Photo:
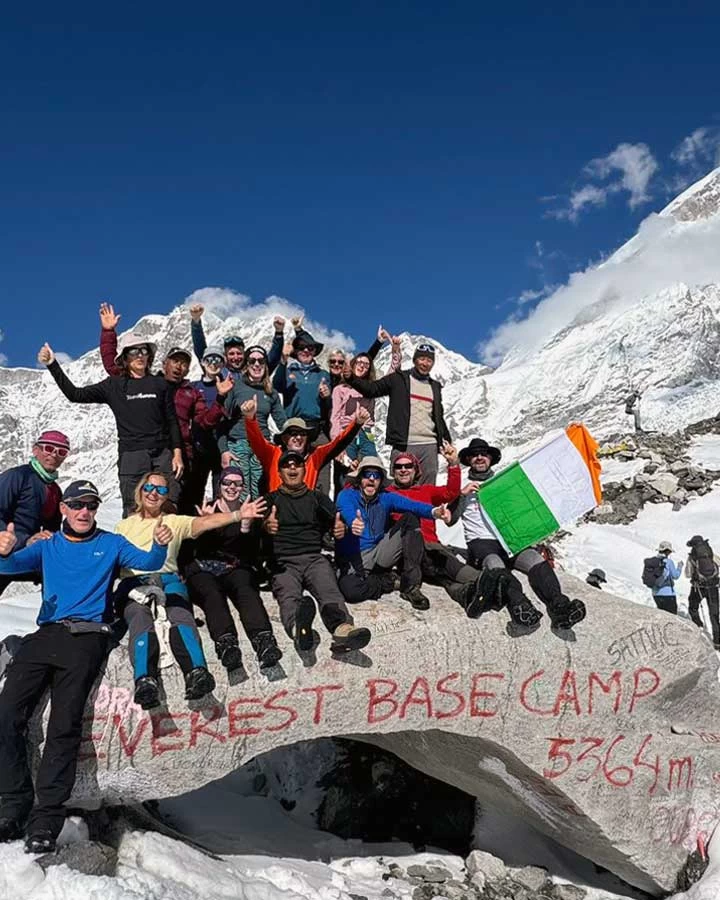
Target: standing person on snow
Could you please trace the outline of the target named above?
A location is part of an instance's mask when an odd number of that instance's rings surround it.
[[[674,583],[681,576],[683,565],[682,561],[676,566],[671,557],[673,550],[671,542],[667,541],[660,541],[656,556],[645,559],[642,579],[645,584],[651,588],[654,602],[659,609],[677,615],[677,600]]]
[[[121,337],[115,362],[122,374],[109,377],[98,383],[79,387],[73,384],[58,363],[50,346],[46,342],[38,354],[38,361],[45,365],[67,399],[74,403],[95,403],[108,405],[114,414],[118,435],[118,464],[120,491],[123,503],[123,515],[128,515],[133,507],[135,486],[145,471],[159,471],[167,477],[172,502],[177,502],[184,468],[182,449],[183,443],[170,387],[163,377],[150,374],[156,346],[140,335],[130,333]]]
[[[9,523],[13,523],[17,549],[32,545],[35,541],[49,538],[60,528],[61,520],[60,506],[61,492],[57,482],[58,470],[70,451],[69,439],[60,431],[48,430],[41,433],[33,445],[31,458],[29,463],[11,468],[0,474],[0,532],[5,531]],[[14,578],[0,575],[0,596],[13,580],[25,581],[36,580],[37,576],[33,574]]]
[[[424,544],[424,552],[422,566],[423,580],[427,583],[438,584],[473,617],[479,601],[479,576],[476,568],[460,562],[454,552],[439,541],[435,519],[422,518],[419,523]],[[434,506],[453,503],[459,498],[461,487],[461,472],[457,450],[446,442],[440,450],[448,464],[446,485],[420,484],[421,462],[412,454],[403,451],[396,456],[392,468],[393,481],[386,490],[395,492],[412,500],[428,503]],[[392,515],[393,521],[399,521],[402,517],[396,513]]]
[[[417,610],[429,609],[429,600],[421,591],[424,544],[419,522],[420,518],[440,518],[449,521],[450,514],[444,505],[432,506],[428,503],[415,501],[399,493],[382,490],[386,472],[380,458],[367,456],[360,462],[356,476],[358,486],[345,488],[339,495],[337,501],[338,511],[349,532],[336,543],[336,561],[341,573],[339,585],[348,602],[359,602],[370,599],[377,599],[383,594],[399,588],[401,597],[409,602]],[[390,569],[401,564],[403,569],[398,583]],[[390,519],[394,512],[402,517],[394,525]]]
[[[267,495],[268,512],[263,526],[270,537],[271,582],[273,594],[278,602],[282,623],[300,653],[310,650],[313,645],[312,624],[317,603],[323,623],[332,636],[331,652],[343,652],[360,649],[368,644],[371,638],[369,630],[355,626],[337,582],[335,573],[329,561],[322,553],[323,536],[331,530],[336,539],[346,532],[332,502],[325,494],[308,488],[305,482],[306,458],[300,453],[290,450],[283,453],[278,464],[281,482],[279,488]],[[303,594],[305,590],[310,591],[313,597]]]
[[[0,842],[18,839],[27,825],[25,851],[36,853],[52,852],[66,816],[65,806],[74,785],[86,701],[108,652],[113,616],[111,589],[118,565],[160,569],[165,559],[167,542],[173,537],[169,529],[156,522],[147,551],[138,549],[124,538],[98,529],[95,520],[101,499],[95,486],[89,481],[72,482],[63,493],[60,509],[63,518],[61,531],[14,552],[13,522],[0,536],[0,572],[4,575],[43,571],[43,598],[37,620],[40,629],[24,638],[9,667],[0,696]],[[51,705],[44,748],[35,782],[35,801],[33,807],[33,786],[27,761],[26,732],[29,718],[49,685]]]
[[[586,617],[585,605],[578,599],[571,600],[563,594],[559,581],[552,567],[536,549],[528,548],[511,557],[506,553],[487,520],[477,497],[478,486],[493,476],[492,468],[500,462],[502,452],[478,437],[459,452],[460,463],[468,467],[468,483],[463,487],[461,498],[453,518],[462,518],[469,555],[469,561],[482,571],[481,591],[485,608],[501,609],[506,605],[513,623],[522,627],[536,628],[542,615],[523,593],[522,585],[511,570],[515,569],[526,574],[532,590],[545,605],[553,628],[569,629]],[[477,614],[483,611],[483,605],[476,604]]]
[[[223,467],[234,465],[241,469],[250,496],[254,498],[260,495],[260,485],[263,473],[263,466],[248,441],[245,418],[242,412],[243,404],[249,400],[254,400],[256,423],[265,441],[270,441],[269,417],[273,419],[276,428],[282,429],[286,421],[286,416],[280,396],[271,383],[266,351],[259,344],[247,348],[242,374],[236,378],[232,389],[225,403],[228,426],[220,436],[218,443]]]
[[[720,619],[719,598],[720,570],[708,540],[699,535],[695,535],[686,543],[690,550],[685,569],[686,577],[691,581],[691,589],[688,606],[691,620],[699,627],[704,627],[699,611],[700,604],[704,598],[707,602],[711,625],[714,648],[720,651]]]
[[[241,521],[261,517],[265,503],[247,501],[238,510],[203,516],[176,515],[168,511],[168,485],[166,477],[158,473],[148,473],[139,481],[135,494],[135,512],[117,524],[116,530],[142,550],[150,546],[154,531],[159,522],[170,527],[172,534],[164,564],[158,569],[147,569],[140,566],[127,566],[120,573],[122,579],[116,593],[116,604],[128,627],[129,633],[129,651],[135,679],[134,701],[144,709],[154,708],[159,702],[158,672],[160,648],[153,612],[159,613],[163,604],[169,627],[170,648],[184,675],[187,700],[199,699],[214,689],[216,681],[208,669],[188,595],[187,587],[178,574],[178,555],[182,541],[196,538],[207,531]]]
[[[625,413],[633,417],[634,429],[637,432],[642,432],[640,416],[640,407],[641,393],[635,389],[627,398],[625,402]]]
[[[386,443],[392,446],[391,464],[399,452],[410,452],[420,460],[422,471],[422,483],[434,485],[438,470],[438,454],[444,441],[451,442],[451,437],[444,418],[440,383],[429,376],[435,362],[435,348],[427,343],[421,343],[416,347],[413,357],[413,368],[389,374],[373,382],[351,375],[347,379],[347,383],[365,397],[373,398],[389,395],[386,434]]]
[[[218,445],[220,436],[226,432],[228,426],[227,419],[223,418],[214,429],[202,428],[194,419],[192,424],[193,463],[191,479],[187,483],[188,501],[199,506],[203,501],[209,476],[212,474],[212,495],[217,493],[221,468],[221,457]],[[211,408],[219,397],[217,387],[219,383],[225,380],[222,375],[224,364],[224,351],[220,345],[211,345],[206,348],[200,363],[203,375],[199,380],[191,382],[191,386],[203,396],[206,407]],[[226,404],[228,394],[224,396]]]
[[[260,541],[255,522],[243,520],[206,533],[191,543],[192,559],[183,571],[191,602],[202,609],[219,661],[230,672],[243,666],[237,629],[229,608],[228,599],[238,612],[245,632],[256,654],[261,671],[273,666],[283,657],[274,637],[272,626],[259,592],[257,565],[260,554]],[[214,502],[203,508],[202,515],[233,512],[242,508],[245,491],[244,474],[239,468],[233,466],[222,469],[218,494]]]
[[[178,507],[181,514],[193,514],[197,505],[202,502],[206,480],[200,483],[201,472],[195,471],[193,430],[203,429],[211,433],[222,421],[224,414],[222,403],[232,387],[232,379],[228,376],[217,382],[214,402],[208,407],[203,392],[193,386],[187,379],[191,361],[191,354],[182,347],[174,346],[167,352],[163,364],[163,376],[169,385],[182,438],[184,467]],[[100,308],[101,329],[100,348],[103,365],[109,376],[122,375],[122,369],[117,363],[117,336],[116,327],[121,315],[115,315],[113,306],[104,302]],[[201,464],[201,471],[205,469]]]

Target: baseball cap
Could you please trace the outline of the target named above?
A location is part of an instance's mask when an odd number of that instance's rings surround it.
[[[62,501],[65,502],[82,498],[92,498],[102,503],[102,499],[94,484],[88,480],[77,480],[68,485],[62,495]]]
[[[283,453],[280,457],[278,463],[278,467],[280,468],[292,462],[300,464],[305,464],[305,457],[301,453],[291,450]]]
[[[67,436],[61,432],[56,430],[47,430],[42,432],[36,440],[34,444],[49,444],[69,450],[70,448],[69,440]]]
[[[189,363],[191,360],[191,355],[189,351],[184,348],[177,346],[173,347],[172,346],[165,356],[165,361],[175,356],[181,355],[186,357]]]

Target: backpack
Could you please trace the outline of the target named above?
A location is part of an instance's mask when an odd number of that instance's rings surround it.
[[[719,569],[717,564],[714,559],[713,553],[708,541],[704,541],[693,544],[690,554],[691,559],[694,561],[697,581],[700,586],[717,586],[719,581]]]
[[[643,584],[650,588],[659,588],[666,582],[665,558],[661,556],[653,556],[643,560],[642,580]]]

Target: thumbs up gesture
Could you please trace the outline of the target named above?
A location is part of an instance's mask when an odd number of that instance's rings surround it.
[[[356,515],[352,523],[351,527],[351,531],[353,535],[358,536],[362,535],[364,531],[365,525],[364,521],[361,514],[361,510],[356,510]]]
[[[169,526],[168,526],[163,523],[163,517],[160,516],[153,532],[153,542],[161,546],[167,546],[173,538],[173,533]]]
[[[7,526],[6,530],[0,533],[0,556],[8,556],[13,550],[17,542],[17,538],[15,534],[15,526],[11,521]]]
[[[39,351],[37,356],[38,362],[44,365],[50,365],[55,359],[55,354],[47,341]]]
[[[333,536],[336,540],[340,540],[345,536],[346,532],[346,527],[341,517],[340,513],[336,513],[335,520],[333,528]]]
[[[243,417],[251,419],[251,418],[255,418],[257,410],[257,394],[254,394],[252,398],[247,400],[241,404],[241,410]]]
[[[270,534],[273,535],[277,534],[279,530],[279,522],[277,516],[277,512],[274,504],[271,508],[270,513],[265,520],[264,525],[265,530]]]
[[[432,513],[433,518],[444,521],[446,525],[451,523],[450,522],[452,515],[446,504],[441,505],[433,508]]]

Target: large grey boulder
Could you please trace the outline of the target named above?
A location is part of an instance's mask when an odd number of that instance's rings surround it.
[[[206,644],[218,685],[214,695],[190,706],[183,698],[182,674],[173,666],[162,673],[168,705],[150,714],[133,705],[131,672],[124,646],[112,653],[88,711],[74,800],[136,801],[184,793],[220,777],[272,748],[318,737],[345,735],[378,744],[422,771],[523,818],[550,837],[651,893],[671,889],[689,850],[720,821],[720,697],[716,657],[707,638],[692,624],[660,611],[635,605],[565,576],[566,592],[587,601],[588,617],[571,633],[553,633],[546,618],[535,634],[509,636],[507,612],[492,612],[472,621],[438,589],[431,589],[432,608],[421,614],[394,596],[355,608],[356,621],[371,628],[375,637],[366,650],[337,659],[330,657],[327,634],[317,620],[321,641],[315,653],[301,660],[276,624],[285,655],[270,677],[260,675],[247,644],[247,679],[231,685]]]

